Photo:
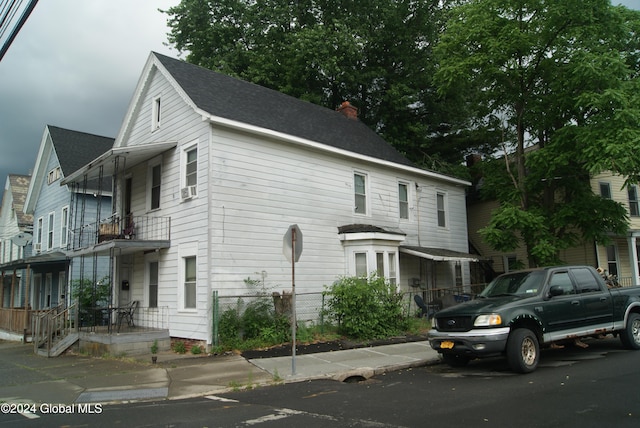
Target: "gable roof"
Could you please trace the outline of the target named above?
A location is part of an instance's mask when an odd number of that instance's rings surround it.
[[[83,132],[75,131],[50,125],[47,125],[48,130],[64,177],[74,172],[100,155],[112,148],[114,142],[114,138],[100,136]]]
[[[27,175],[9,174],[8,176],[8,180],[10,184],[10,189],[13,201],[12,207],[16,215],[17,223],[18,227],[22,229],[24,227],[33,225],[33,215],[25,214],[23,210],[27,192],[28,190],[31,177]]]
[[[243,123],[324,144],[332,147],[402,165],[414,167],[412,163],[392,146],[359,120],[349,119],[342,113],[313,104],[267,88],[153,52],[152,54],[175,80],[197,108],[213,116]]]
[[[43,181],[47,179],[48,169],[48,161],[54,152],[62,173],[62,177],[69,175],[111,148],[114,142],[113,138],[96,135],[62,128],[47,124],[42,138],[25,203],[25,212],[33,213]],[[104,176],[101,186],[102,191],[110,192],[112,188],[110,176]],[[98,189],[98,181],[94,180],[88,183],[88,189]]]

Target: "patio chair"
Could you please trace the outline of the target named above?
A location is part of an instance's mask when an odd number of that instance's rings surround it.
[[[119,332],[123,321],[126,321],[129,327],[135,327],[134,322],[134,315],[138,305],[138,300],[131,302],[128,306],[118,309],[118,319],[117,321],[118,327],[117,331]]]
[[[424,317],[428,317],[429,313],[428,307],[427,306],[424,302],[423,298],[419,295],[418,294],[414,295],[414,300],[417,306],[420,308],[421,312],[419,316],[420,318]]]

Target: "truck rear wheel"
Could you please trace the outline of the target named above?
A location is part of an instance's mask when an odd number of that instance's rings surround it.
[[[628,349],[636,350],[640,349],[640,314],[636,313],[630,313],[627,322],[625,330],[620,332],[620,339],[624,347]]]
[[[529,373],[534,371],[537,367],[540,356],[540,352],[538,340],[536,336],[531,330],[524,328],[517,328],[510,333],[506,349],[507,360],[512,370],[519,373]]]

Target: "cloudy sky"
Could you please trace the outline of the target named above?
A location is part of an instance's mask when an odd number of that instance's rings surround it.
[[[3,189],[8,173],[27,174],[34,166],[38,150],[46,124],[111,137],[116,136],[143,67],[151,50],[178,58],[177,51],[166,46],[167,36],[166,15],[157,11],[179,4],[178,0],[40,0],[0,64],[0,194]]]
[[[150,51],[154,51],[178,58],[178,52],[166,45],[167,38],[166,15],[157,11],[178,4],[178,0],[41,0],[0,64],[0,194],[9,173],[28,174],[33,168],[45,126],[49,124],[69,129],[112,137],[116,136],[141,71]],[[613,0],[634,9],[640,9],[640,0]]]

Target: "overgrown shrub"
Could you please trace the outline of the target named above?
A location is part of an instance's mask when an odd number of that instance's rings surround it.
[[[186,345],[184,341],[176,341],[175,343],[174,341],[173,348],[174,352],[181,354],[185,354],[186,352]]]
[[[224,311],[220,318],[218,331],[221,342],[227,347],[244,348],[241,344],[257,343],[263,346],[267,346],[282,343],[290,340],[290,321],[286,316],[276,315],[272,299],[265,297],[252,301],[245,306],[240,298],[235,308],[230,308]]]
[[[343,277],[325,291],[326,303],[325,315],[337,322],[339,332],[350,337],[361,339],[372,339],[386,337],[405,331],[408,321],[403,317],[402,296],[396,291],[396,286],[389,283],[383,278],[373,275],[368,278],[356,277]]]

